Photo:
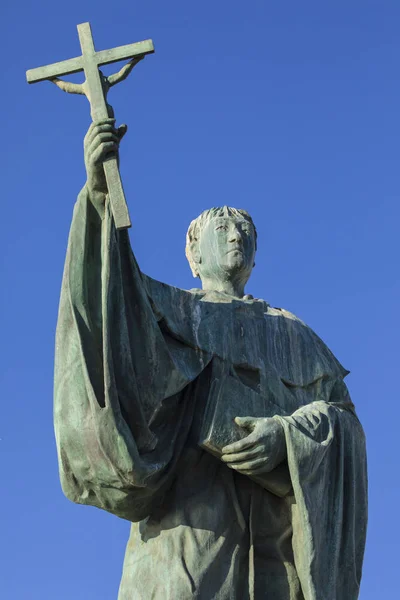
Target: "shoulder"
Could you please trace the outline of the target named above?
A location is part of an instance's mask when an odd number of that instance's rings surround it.
[[[279,317],[283,319],[286,319],[297,322],[302,325],[308,328],[305,322],[303,321],[293,313],[283,308],[273,307],[268,305],[266,312],[267,315],[273,317]]]
[[[267,325],[267,329],[274,339],[278,338],[285,347],[283,354],[287,354],[293,360],[298,360],[303,363],[311,359],[310,365],[306,370],[310,371],[307,376],[304,375],[303,380],[309,382],[327,374],[343,378],[350,372],[343,367],[322,339],[314,332],[312,328],[293,313],[285,309],[281,308],[269,307],[265,314]]]

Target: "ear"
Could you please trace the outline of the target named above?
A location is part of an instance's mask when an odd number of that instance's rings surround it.
[[[195,264],[201,264],[201,256],[200,252],[199,245],[196,241],[192,246],[191,251],[192,259]]]
[[[189,246],[186,247],[186,255],[188,259],[192,273],[194,278],[200,277],[199,269],[197,267],[201,262],[201,258],[200,254],[199,247],[197,240],[192,240]]]

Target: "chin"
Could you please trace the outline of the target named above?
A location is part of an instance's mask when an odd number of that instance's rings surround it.
[[[245,260],[232,260],[226,264],[222,266],[224,272],[230,276],[237,278],[239,274],[248,280],[249,276],[249,271],[248,266]]]
[[[226,268],[234,270],[243,269],[247,270],[247,262],[245,257],[242,253],[238,252],[237,253],[235,252],[230,254],[226,263]]]

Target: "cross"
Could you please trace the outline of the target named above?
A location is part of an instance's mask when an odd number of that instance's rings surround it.
[[[101,120],[113,116],[112,109],[107,102],[107,94],[109,87],[126,78],[134,65],[146,55],[154,52],[153,40],[147,40],[110,49],[96,52],[94,45],[90,24],[82,23],[77,28],[82,52],[81,56],[27,71],[26,75],[28,83],[33,83],[45,80],[51,80],[67,92],[78,93],[86,95],[90,103],[92,120]],[[130,227],[131,223],[123,189],[116,156],[105,159],[103,163],[110,201],[114,219],[117,229],[122,229]],[[98,68],[99,66],[127,59],[135,59],[117,74],[106,78]],[[84,70],[85,78],[84,84],[76,84],[59,80],[58,77],[74,73]]]

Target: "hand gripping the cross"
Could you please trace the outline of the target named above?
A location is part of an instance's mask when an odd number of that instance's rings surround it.
[[[118,158],[119,143],[127,131],[127,125],[123,124],[117,128],[115,126],[115,119],[109,117],[108,119],[92,122],[84,139],[84,157],[87,176],[87,186],[90,198],[97,208],[98,212],[102,214],[107,191],[107,184],[103,166],[104,161],[113,156]]]

